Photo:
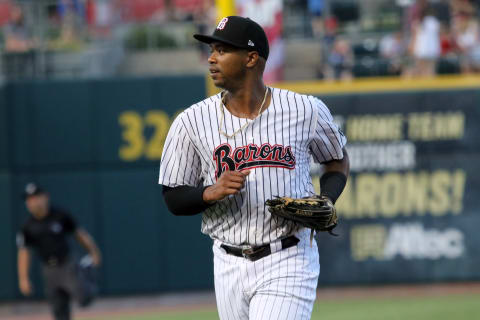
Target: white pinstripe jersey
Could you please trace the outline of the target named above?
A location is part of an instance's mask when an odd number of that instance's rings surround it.
[[[212,96],[188,108],[175,119],[167,136],[160,166],[159,184],[174,187],[184,185],[193,186],[214,184],[224,170],[251,170],[244,187],[241,191],[218,202],[203,212],[202,223],[202,232],[225,243],[232,245],[262,245],[292,234],[299,229],[296,224],[279,219],[272,218],[264,201],[277,196],[287,196],[298,198],[314,194],[314,190],[309,172],[311,157],[319,163],[343,158],[342,149],[347,139],[334,123],[329,109],[317,98],[271,87],[272,97],[269,107],[254,121],[234,116],[222,105],[220,94]],[[232,138],[227,138],[219,132],[221,113],[223,107],[225,114],[222,131],[230,135],[248,121],[252,123]]]

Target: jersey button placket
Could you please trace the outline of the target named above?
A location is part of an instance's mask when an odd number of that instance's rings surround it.
[[[251,179],[249,180],[255,180],[256,176],[255,169],[251,169],[251,171],[248,177]],[[249,144],[253,144],[254,143],[254,139],[253,135],[247,135],[246,139]]]

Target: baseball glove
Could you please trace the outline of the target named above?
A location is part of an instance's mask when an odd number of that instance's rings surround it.
[[[326,231],[333,235],[332,230],[336,227],[338,218],[337,219],[336,210],[331,200],[323,196],[316,196],[307,198],[297,199],[286,197],[279,197],[275,199],[267,200],[265,204],[269,207],[269,211],[276,217],[281,217],[288,220],[293,221],[304,227],[312,229],[311,233],[310,242],[313,238],[314,231]]]

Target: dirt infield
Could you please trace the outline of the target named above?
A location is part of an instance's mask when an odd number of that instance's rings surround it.
[[[110,317],[163,312],[170,312],[196,310],[210,310],[215,308],[215,298],[213,292],[201,292],[195,293],[167,294],[163,295],[105,298],[100,299],[88,310],[75,309],[75,318],[88,319],[100,317]],[[347,299],[368,299],[373,298],[384,299],[399,297],[429,297],[451,295],[480,294],[480,282],[474,283],[457,283],[418,285],[394,285],[388,286],[362,287],[322,288],[317,291],[317,301]],[[24,302],[20,302],[0,305],[0,319],[5,320],[50,320],[48,308],[44,302]]]

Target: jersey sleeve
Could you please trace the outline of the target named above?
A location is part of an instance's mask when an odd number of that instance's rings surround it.
[[[21,228],[23,229],[19,231],[16,236],[16,244],[18,248],[20,248],[31,247],[33,244],[33,240],[29,235],[25,228]]]
[[[70,214],[66,213],[64,213],[62,220],[63,226],[65,231],[69,233],[71,233],[75,232],[77,228],[77,224],[75,220]]]
[[[59,219],[63,227],[63,231],[64,229],[66,233],[72,233],[76,231],[78,226],[77,223],[70,213],[66,211],[60,210],[57,209],[59,214],[60,214]]]
[[[313,108],[313,112],[312,117],[315,123],[313,127],[315,128],[310,141],[310,150],[315,162],[322,163],[330,161],[343,159],[343,153],[342,149],[345,145],[347,141],[346,137],[336,124],[333,122],[333,118],[327,106],[323,102],[316,98],[311,97],[309,98]]]
[[[192,138],[187,129],[186,123],[188,123],[185,111],[177,117],[172,124],[169,130],[165,143],[160,164],[159,183],[169,187],[175,187],[184,185],[193,186],[197,186],[201,180],[201,161],[196,147],[192,140]]]

